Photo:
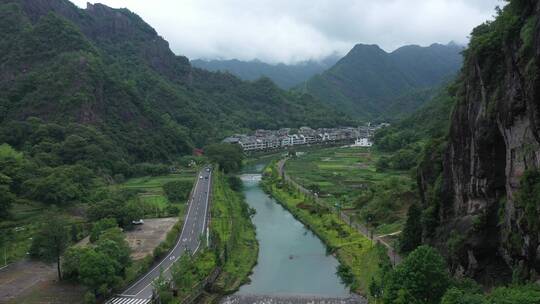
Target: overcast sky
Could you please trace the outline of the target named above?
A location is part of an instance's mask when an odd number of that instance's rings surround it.
[[[473,27],[493,17],[495,5],[503,6],[502,0],[151,0],[102,0],[89,2],[99,2],[114,7],[126,7],[140,16],[170,43],[171,49],[177,54],[187,56],[191,59],[201,58],[212,59],[233,59],[250,60],[255,58],[272,63],[281,62],[290,63],[310,59],[320,59],[334,52],[344,54],[357,43],[377,44],[389,52],[405,44],[428,45],[435,42],[446,43],[452,40],[465,45]],[[87,0],[70,0],[82,8],[86,7]]]

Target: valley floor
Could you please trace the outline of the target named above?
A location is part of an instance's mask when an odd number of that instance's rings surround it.
[[[379,276],[379,264],[384,263],[390,263],[386,257],[386,248],[373,242],[343,221],[339,216],[328,208],[320,208],[320,205],[315,203],[310,196],[306,195],[289,184],[283,181],[279,174],[275,162],[264,171],[263,188],[311,230],[327,245],[329,253],[335,254],[341,264],[337,272],[345,283],[354,291],[367,296],[369,292],[369,285],[372,279]]]

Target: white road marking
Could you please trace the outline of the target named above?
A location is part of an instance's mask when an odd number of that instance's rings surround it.
[[[205,207],[205,212],[202,224],[202,229],[201,234],[204,234],[205,227],[207,223],[207,211],[209,202],[209,198],[210,184],[211,172],[208,177],[206,196]],[[132,288],[140,282],[150,274],[166,260],[177,248],[183,242],[179,241],[175,246],[163,260],[144,276],[131,286],[128,290]],[[184,234],[186,225],[190,218],[189,216],[193,205],[195,202],[195,197],[192,197],[189,205],[188,210],[182,230],[180,237],[183,240],[187,239],[182,237]],[[194,192],[196,193],[200,191],[199,186],[199,180],[198,178],[195,185]],[[137,293],[134,296],[138,295],[154,282],[152,281],[144,287]],[[195,249],[192,254],[195,254],[198,250],[200,246],[201,241],[198,241]],[[140,302],[140,304],[144,304],[149,303],[150,299],[140,299],[145,302]],[[163,270],[164,272],[169,270],[173,266],[172,262],[170,265]],[[203,196],[201,193],[197,202],[200,203]],[[196,205],[196,215],[198,215],[198,208],[200,204]],[[194,230],[192,229],[191,235],[194,237]],[[197,223],[196,219],[193,224],[193,228]],[[173,256],[170,260],[178,259]],[[130,304],[139,304],[139,302],[129,303]],[[191,243],[191,237],[187,240]],[[133,297],[133,295],[127,295],[125,296]],[[188,248],[185,244],[184,247],[186,249]]]

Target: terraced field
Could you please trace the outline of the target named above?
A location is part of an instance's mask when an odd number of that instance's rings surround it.
[[[285,168],[288,175],[305,187],[317,193],[322,200],[330,205],[337,206],[349,213],[354,215],[355,219],[373,226],[379,234],[393,233],[400,230],[404,222],[407,208],[416,198],[416,187],[413,179],[408,171],[385,170],[381,172],[376,169],[376,161],[384,155],[374,152],[370,148],[356,147],[339,147],[308,151],[293,158],[288,160]]]
[[[196,170],[187,169],[181,171],[178,173],[160,176],[149,176],[130,179],[124,183],[110,187],[121,189],[129,189],[137,191],[138,196],[140,200],[141,207],[144,208],[146,217],[151,217],[176,216],[175,212],[169,212],[168,210],[171,206],[178,210],[183,207],[185,202],[177,203],[169,202],[162,187],[169,182],[182,181],[187,181],[193,183],[196,176]]]

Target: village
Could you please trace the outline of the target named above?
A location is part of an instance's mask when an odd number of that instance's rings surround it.
[[[296,129],[284,128],[277,130],[268,130],[260,129],[255,131],[253,135],[242,134],[238,134],[225,138],[222,142],[240,145],[244,152],[261,151],[275,150],[288,148],[294,146],[308,145],[327,144],[350,143],[354,142],[353,146],[368,147],[372,146],[372,137],[376,130],[390,125],[387,123],[383,123],[376,125],[369,123],[363,126],[355,127],[321,128],[315,129],[305,126]]]

